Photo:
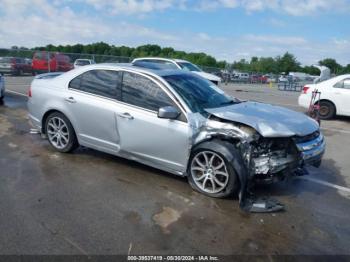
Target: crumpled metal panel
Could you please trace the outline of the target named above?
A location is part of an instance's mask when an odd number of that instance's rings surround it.
[[[202,141],[209,139],[213,136],[217,136],[220,135],[228,137],[235,138],[241,141],[249,142],[253,139],[253,135],[257,133],[254,129],[244,126],[240,127],[238,123],[229,123],[221,122],[209,119],[198,113],[188,115],[188,117],[192,132],[192,136],[190,144],[191,147],[196,144],[200,143]]]
[[[314,132],[319,129],[318,123],[302,113],[296,112],[282,107],[256,102],[251,102],[249,101],[224,107],[205,110],[215,116],[227,120],[245,124],[255,129],[264,137],[279,137],[304,136]]]

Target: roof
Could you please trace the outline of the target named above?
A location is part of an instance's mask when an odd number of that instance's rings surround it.
[[[134,61],[139,60],[145,60],[143,59],[147,60],[145,59],[156,60],[170,61],[177,62],[190,62],[185,60],[179,59],[168,58],[158,57],[140,57],[142,58],[138,58],[134,59]]]
[[[86,69],[86,67],[93,68],[98,68],[102,67],[106,68],[107,67],[115,69],[127,69],[136,71],[144,73],[149,73],[157,75],[161,77],[171,75],[185,74],[189,74],[190,73],[183,70],[174,70],[164,69],[158,70],[135,66],[130,63],[101,63],[99,64],[95,64],[84,66]]]

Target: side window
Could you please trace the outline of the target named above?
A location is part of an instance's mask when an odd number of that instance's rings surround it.
[[[343,83],[343,88],[348,89],[350,89],[350,79],[345,79]]]
[[[170,106],[174,106],[173,102],[165,92],[155,83],[151,80],[147,78],[137,74],[126,72],[123,73],[122,90],[122,101],[126,103],[154,111],[158,111],[159,107]]]
[[[120,99],[121,91],[120,89],[121,73],[116,71],[108,70],[91,70],[73,79],[69,84],[69,88],[75,89],[94,94],[110,98],[116,99]]]
[[[339,88],[350,89],[350,78],[349,78],[342,80],[338,82],[334,85],[335,88]]]
[[[72,80],[71,80],[69,84],[69,88],[79,90],[80,88],[81,78],[82,80],[83,75],[79,75],[81,76],[76,77]]]

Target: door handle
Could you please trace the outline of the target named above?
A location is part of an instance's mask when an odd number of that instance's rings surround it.
[[[66,101],[70,103],[76,103],[76,99],[75,101],[74,97],[69,97],[64,99],[66,100]]]
[[[134,119],[134,117],[128,113],[126,111],[125,113],[119,114],[117,114],[118,116],[123,118],[130,119],[130,120]]]

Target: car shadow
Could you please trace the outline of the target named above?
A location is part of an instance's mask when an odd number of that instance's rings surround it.
[[[256,184],[252,190],[256,196],[279,197],[286,197],[284,196],[295,197],[306,192],[319,195],[329,192],[329,187],[323,185],[319,185],[309,181],[293,176],[272,184]],[[74,152],[74,155],[81,155],[98,159],[100,161],[110,161],[122,166],[122,168],[130,168],[141,172],[132,172],[136,174],[141,173],[143,177],[145,172],[151,176],[160,176],[164,179],[171,179],[186,184],[190,190],[186,177],[178,176],[143,164],[138,162],[98,151],[83,147],[81,147]],[[335,161],[331,159],[324,159],[320,168],[308,167],[309,173],[309,177],[340,185],[345,185],[345,181],[341,175],[339,167],[337,167]],[[238,198],[236,194],[227,198],[230,199],[237,200]]]

